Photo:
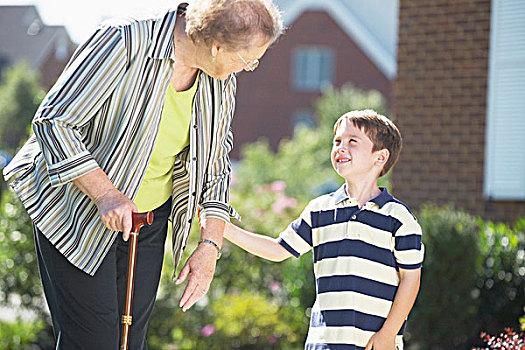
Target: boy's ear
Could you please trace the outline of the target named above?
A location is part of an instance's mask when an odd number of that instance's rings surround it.
[[[384,166],[388,160],[389,158],[389,153],[388,149],[382,149],[377,151],[376,152],[376,164],[380,166]]]

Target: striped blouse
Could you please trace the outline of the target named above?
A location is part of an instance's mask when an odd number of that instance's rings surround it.
[[[332,194],[319,197],[310,202],[299,218],[290,225],[279,237],[280,244],[297,258],[313,248],[314,264],[314,272],[316,280],[316,300],[312,308],[310,327],[305,346],[305,350],[363,350],[371,336],[380,330],[389,313],[399,285],[399,269],[417,269],[421,267],[423,256],[423,246],[421,242],[421,229],[415,218],[404,204],[396,200],[383,187],[380,195],[360,208],[355,200],[348,198],[344,186]],[[405,326],[404,324],[395,339],[396,349],[403,349],[402,337]]]
[[[162,17],[142,20],[128,19],[112,20],[99,27],[89,39],[78,48],[62,74],[44,99],[33,120],[34,133],[3,172],[6,178],[16,178],[10,185],[20,198],[33,222],[70,262],[87,273],[93,276],[118,234],[102,225],[95,204],[74,185],[71,181],[97,168],[104,170],[118,190],[133,200],[144,177],[155,143],[165,97],[173,69],[173,34],[178,11],[170,11]],[[198,77],[198,87],[194,98],[190,128],[190,144],[177,155],[173,171],[172,208],[170,219],[173,224],[173,247],[175,268],[180,260],[197,207],[201,207],[201,219],[214,217],[229,221],[230,216],[239,217],[229,203],[230,163],[228,154],[233,144],[231,125],[235,103],[236,80],[233,74],[224,82],[203,73]]]

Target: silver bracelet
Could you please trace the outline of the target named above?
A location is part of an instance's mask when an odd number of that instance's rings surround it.
[[[222,251],[220,247],[213,241],[208,239],[203,239],[199,241],[198,244],[205,243],[206,243],[210,244],[216,248],[217,252],[217,260],[221,257],[222,253]]]

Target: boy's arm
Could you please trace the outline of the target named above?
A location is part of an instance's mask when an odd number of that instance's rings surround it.
[[[420,284],[420,280],[421,268],[412,270],[400,269],[400,283],[391,309],[388,316],[381,329],[370,338],[365,350],[391,350],[395,348],[395,338],[406,319],[414,303],[417,296]]]
[[[224,237],[233,243],[242,248],[250,253],[268,260],[279,262],[284,260],[292,256],[275,238],[254,233],[241,229],[234,225],[227,222],[224,233]]]

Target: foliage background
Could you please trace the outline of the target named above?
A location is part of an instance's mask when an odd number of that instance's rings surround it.
[[[3,70],[0,82],[0,151],[13,155],[22,142],[26,140],[31,121],[40,103],[44,96],[44,91],[39,84],[39,74],[30,70],[26,63],[21,63],[10,68]],[[2,193],[7,187],[2,175],[0,177],[0,199]]]
[[[24,63],[22,63],[5,70],[3,74],[3,82],[0,86],[0,148],[13,153],[18,147],[26,138],[31,121],[39,105],[44,96],[44,92],[39,83],[39,75],[33,71]]]

